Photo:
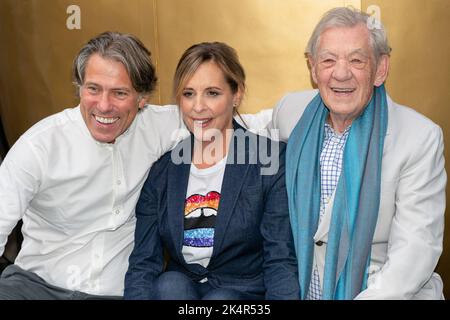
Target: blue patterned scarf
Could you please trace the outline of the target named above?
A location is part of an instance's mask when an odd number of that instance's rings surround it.
[[[353,121],[344,150],[342,171],[336,188],[326,251],[323,285],[323,299],[352,299],[367,286],[367,269],[370,259],[372,242],[379,210],[382,154],[388,119],[386,95],[384,85],[376,88],[370,102],[361,115]],[[324,125],[329,113],[318,93],[308,105],[289,138],[286,155],[286,180],[289,202],[290,215],[298,261],[301,298],[306,298],[309,288],[313,263],[314,235],[318,229],[321,190],[320,175],[320,158],[324,137]]]

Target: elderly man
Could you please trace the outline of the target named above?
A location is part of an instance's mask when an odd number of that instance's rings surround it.
[[[347,8],[336,8],[326,13],[315,29],[306,50],[312,78],[319,90],[287,94],[274,109],[272,126],[280,129],[280,139],[288,140],[286,172],[291,220],[299,263],[301,297],[305,299],[437,299],[442,298],[442,281],[434,271],[442,250],[444,220],[446,175],[444,167],[442,131],[436,124],[410,108],[396,104],[385,92],[384,83],[388,74],[390,48],[382,25],[372,26],[367,14]]]
[[[150,53],[136,37],[126,34],[106,32],[92,39],[81,49],[74,62],[73,70],[75,82],[79,89],[80,103],[78,107],[65,110],[42,120],[27,131],[15,144],[9,152],[0,167],[0,256],[3,252],[7,237],[19,219],[23,220],[22,232],[24,237],[23,245],[14,264],[5,269],[0,279],[0,299],[85,299],[114,298],[122,296],[129,255],[133,247],[135,224],[135,206],[143,184],[152,164],[178,141],[171,133],[183,126],[177,106],[160,107],[146,104],[147,99],[154,89],[156,82],[155,70],[150,57]],[[259,120],[253,121],[247,117],[254,126]]]

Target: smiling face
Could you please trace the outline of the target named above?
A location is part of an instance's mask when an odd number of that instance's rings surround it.
[[[331,124],[338,124],[339,130],[349,125],[365,108],[371,98],[375,86],[380,86],[386,80],[388,67],[388,56],[384,55],[376,62],[369,38],[369,31],[365,25],[361,24],[352,27],[334,27],[323,32],[320,37],[315,57],[309,57],[313,80],[317,85],[324,103],[330,110]]]
[[[122,63],[111,59],[106,59],[97,54],[93,54],[89,59],[85,71],[84,82],[80,89],[80,109],[84,120],[93,138],[99,142],[108,143],[114,143],[117,137],[123,133],[129,128],[140,108],[144,106],[146,102],[144,98],[139,98],[139,95],[133,87],[129,76],[126,69]]]
[[[214,62],[209,61],[201,64],[190,79],[187,80],[179,100],[180,108],[183,115],[183,119],[187,127],[194,135],[196,140],[208,144],[217,133],[221,133],[224,138],[226,130],[232,128],[233,108],[233,104],[239,104],[240,91],[233,93],[230,86],[226,80],[223,72]]]

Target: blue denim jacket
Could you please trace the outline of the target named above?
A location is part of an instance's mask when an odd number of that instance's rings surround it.
[[[222,185],[221,196],[215,227],[213,255],[207,268],[197,264],[187,264],[182,254],[184,205],[190,170],[190,163],[176,164],[171,161],[171,152],[179,152],[178,147],[166,154],[154,164],[145,183],[136,207],[137,224],[135,234],[135,246],[129,260],[129,267],[125,279],[124,299],[148,299],[152,298],[152,282],[165,270],[178,271],[184,273],[194,281],[198,281],[206,277],[213,287],[228,288],[264,296],[268,299],[299,299],[299,292],[297,262],[289,219],[287,195],[285,184],[285,144],[272,141],[264,137],[257,136],[247,131],[234,122],[235,136],[237,130],[244,132],[253,143],[246,143],[239,151],[237,139],[233,139],[230,145],[235,147],[229,152]],[[278,170],[275,174],[261,175],[261,169],[268,169],[267,154],[278,161]],[[170,255],[165,269],[164,249]],[[192,137],[180,143],[193,142]],[[247,156],[243,164],[242,151]]]

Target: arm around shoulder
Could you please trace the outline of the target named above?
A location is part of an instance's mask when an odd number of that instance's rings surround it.
[[[282,97],[278,103],[274,107],[272,119],[268,126],[268,130],[271,132],[270,137],[276,140],[287,141],[292,131],[301,117],[305,109],[311,101],[317,94],[318,90],[308,90],[299,92],[289,93]]]

